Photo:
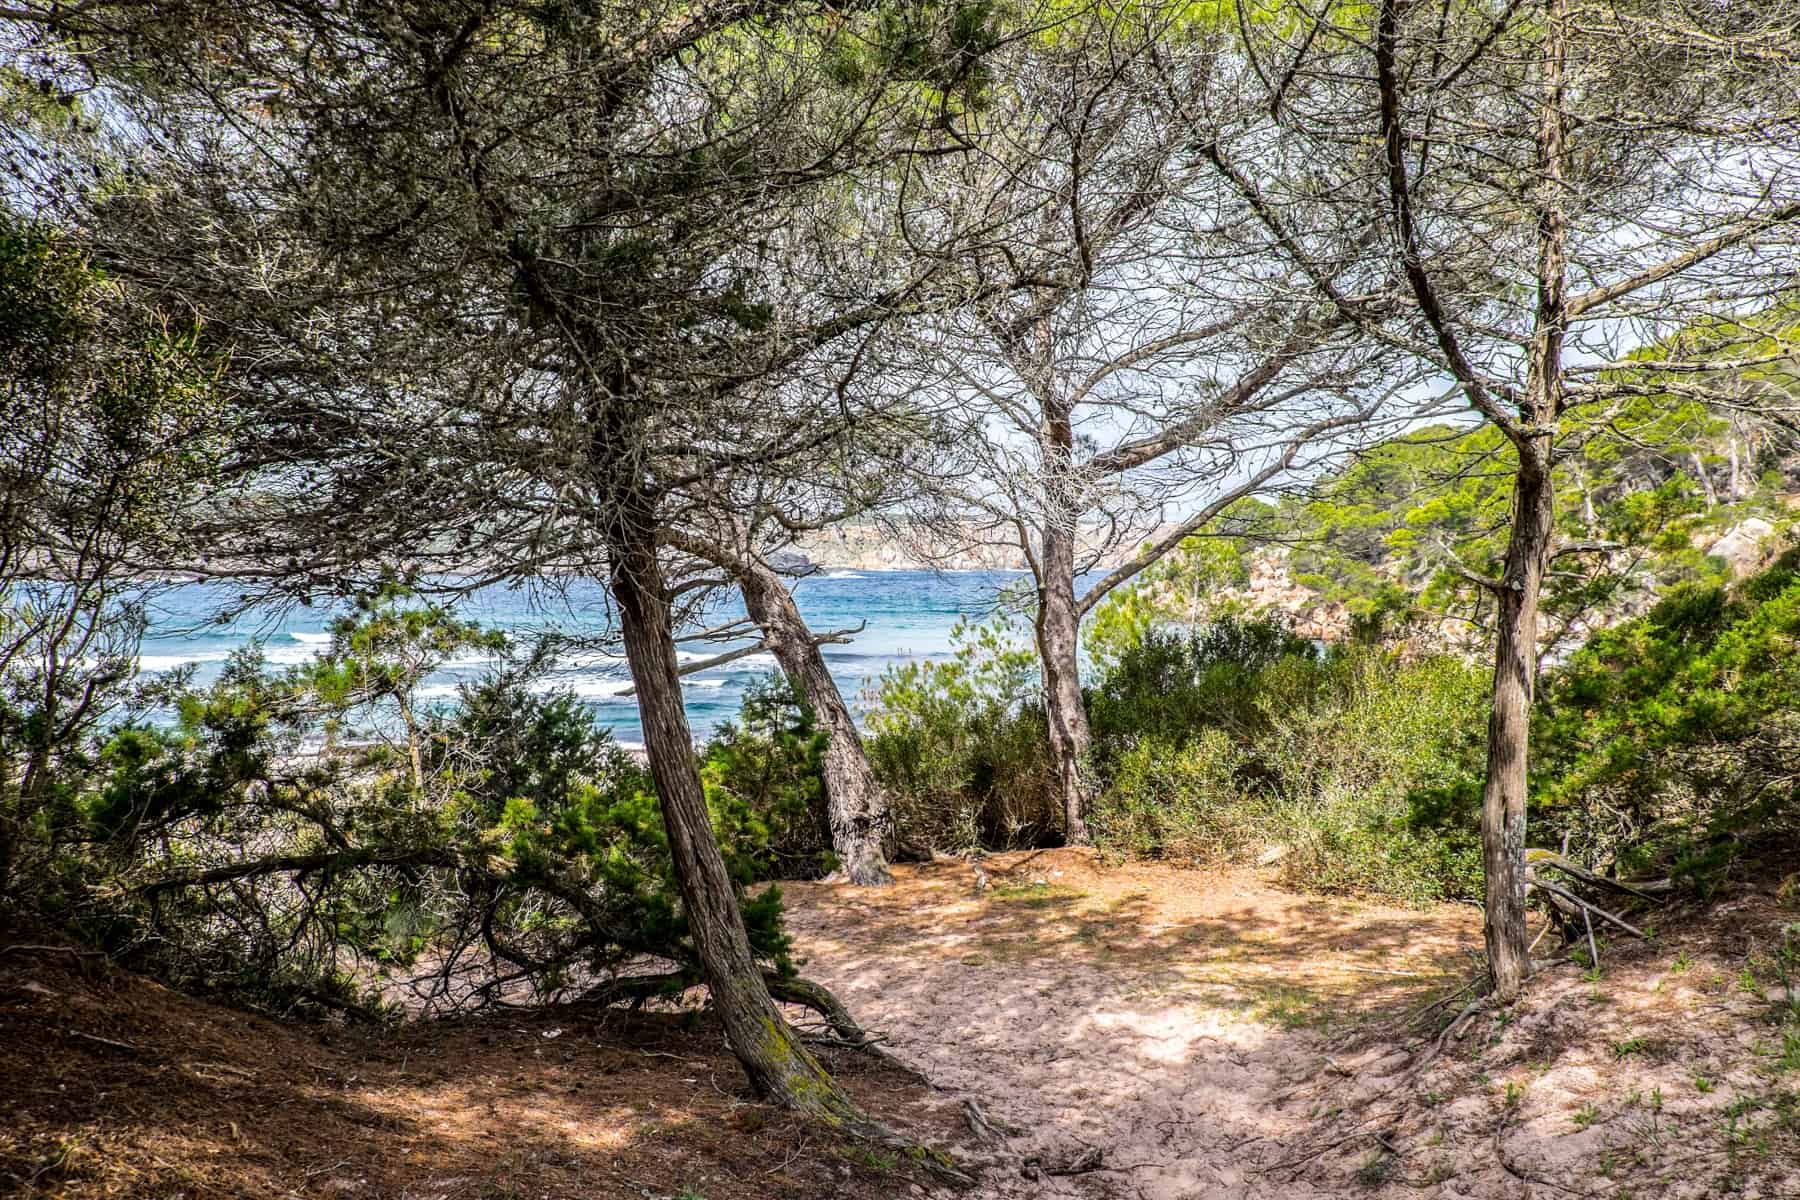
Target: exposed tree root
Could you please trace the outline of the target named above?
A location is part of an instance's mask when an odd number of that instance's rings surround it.
[[[880,1047],[880,1037],[869,1033],[860,1027],[839,999],[824,986],[797,976],[781,977],[766,973],[765,982],[772,996],[778,1001],[800,1004],[820,1014],[835,1036],[827,1044],[866,1053],[927,1087],[935,1089],[936,1085],[921,1072],[903,1063]]]
[[[1503,1137],[1508,1123],[1503,1119],[1493,1136],[1493,1147],[1496,1158],[1500,1165],[1508,1174],[1529,1186],[1546,1187],[1566,1195],[1581,1197],[1593,1196],[1599,1194],[1579,1190],[1527,1172],[1508,1159],[1503,1144]]]
[[[674,996],[703,982],[696,971],[676,970],[668,972],[644,975],[615,976],[588,989],[575,999],[575,1004],[607,1007],[629,1000],[635,1008],[651,998]]]
[[[833,1037],[821,1040],[826,1045],[864,1053],[929,1087],[935,1087],[923,1074],[894,1058],[879,1046],[879,1038],[860,1027],[840,1000],[821,984],[799,977],[765,973],[764,981],[773,999],[806,1007],[822,1016]],[[964,1186],[974,1185],[974,1177],[959,1169],[954,1159],[943,1151],[920,1144],[853,1108],[830,1116],[826,1121],[839,1133],[904,1153],[910,1161],[934,1176]],[[628,1001],[637,1006],[652,998],[674,996],[704,982],[696,970],[679,969],[655,974],[614,977],[590,988],[575,999],[577,1004],[605,1007]]]

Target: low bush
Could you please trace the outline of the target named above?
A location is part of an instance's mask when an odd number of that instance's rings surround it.
[[[1533,794],[1534,817],[1554,833],[1568,832],[1596,860],[1631,874],[1675,874],[1705,885],[1732,861],[1761,847],[1791,845],[1800,832],[1800,776],[1795,773],[1795,748],[1800,745],[1800,667],[1793,650],[1800,633],[1800,548],[1736,587],[1694,583],[1674,590],[1646,615],[1597,635],[1547,681],[1536,723],[1539,768]]]
[[[1145,857],[1162,857],[1191,861],[1225,861],[1258,851],[1267,834],[1269,820],[1240,789],[1240,775],[1245,760],[1240,746],[1222,730],[1212,729],[1178,740],[1150,736],[1137,741],[1118,756],[1109,785],[1103,790],[1090,816],[1096,842],[1111,851]]]
[[[1212,862],[1274,854],[1289,880],[1314,890],[1382,893],[1417,900],[1475,893],[1479,886],[1479,858],[1472,838],[1417,827],[1408,798],[1412,790],[1460,777],[1480,734],[1484,679],[1477,669],[1449,657],[1409,658],[1394,650],[1353,643],[1324,652],[1267,622],[1223,622],[1189,639],[1153,635],[1096,683],[1093,699],[1101,768],[1093,822],[1104,846],[1123,852]],[[1132,730],[1130,714],[1147,729]]]
[[[813,878],[828,874],[837,864],[831,849],[823,763],[827,737],[803,697],[784,675],[775,674],[748,688],[737,719],[722,726],[702,750],[702,775],[720,841],[741,849],[756,879]]]
[[[406,694],[462,636],[486,636],[394,593],[359,611],[320,662],[273,673],[253,650],[237,656],[212,686],[180,695],[174,729],[122,728],[108,738],[70,802],[80,824],[78,890],[47,915],[127,962],[185,988],[282,1014],[340,1013],[378,1019],[393,1002],[436,1012],[575,994],[627,963],[660,962],[673,988],[700,981],[655,793],[646,772],[572,696],[542,693],[542,658],[508,654],[490,676],[463,688],[460,705],[426,713]],[[742,885],[768,873],[793,831],[782,823],[816,800],[819,785],[805,776],[808,718],[760,716],[782,708],[768,693],[708,756],[708,797],[730,874]],[[753,950],[767,971],[791,972],[778,889],[741,900]],[[385,699],[399,711],[365,711],[373,727],[353,731],[349,711]],[[336,662],[339,641],[369,662]],[[380,690],[339,684],[379,678]]]
[[[1790,550],[1763,572],[1735,586],[1694,581],[1673,588],[1648,614],[1598,633],[1566,662],[1543,676],[1533,720],[1533,768],[1528,818],[1534,845],[1569,847],[1572,856],[1622,877],[1668,876],[1704,892],[1744,856],[1791,847],[1800,833],[1800,777],[1794,772],[1794,748],[1800,744],[1800,670],[1791,651],[1800,632],[1800,550]],[[1472,753],[1463,772],[1413,795],[1413,825],[1437,838],[1464,841],[1479,823],[1482,762]]]
[[[870,695],[868,750],[877,776],[894,796],[901,839],[946,850],[1033,845],[1061,828],[1062,814],[1052,799],[1051,772],[1035,654],[1012,639],[1003,621],[977,626],[962,623],[953,633],[954,652],[946,662],[922,661],[890,668]]]
[[[1103,779],[1112,776],[1115,760],[1144,738],[1179,746],[1210,731],[1222,732],[1239,742],[1252,738],[1267,726],[1268,717],[1261,700],[1265,673],[1284,660],[1305,664],[1318,658],[1315,646],[1275,621],[1226,619],[1183,632],[1154,629],[1118,653],[1115,663],[1085,693],[1094,739],[1094,768]]]

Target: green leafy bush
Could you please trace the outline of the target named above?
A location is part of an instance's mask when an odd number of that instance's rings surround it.
[[[542,691],[543,655],[518,655],[444,611],[390,594],[334,628],[334,646],[317,662],[276,674],[251,650],[231,661],[215,685],[183,694],[174,730],[121,729],[107,743],[79,804],[93,851],[84,903],[61,914],[93,941],[183,987],[284,1013],[339,1011],[372,1018],[394,1001],[430,1011],[577,993],[621,968],[658,963],[676,988],[701,979],[675,883],[660,807],[647,772],[574,697]],[[750,753],[751,745],[810,748],[815,740],[787,724],[774,743],[754,711],[709,760],[709,799],[730,873],[741,885],[767,872],[772,858],[770,821],[818,789],[793,773],[788,756]],[[460,704],[428,712],[411,704],[411,692],[447,654],[475,642],[503,654],[495,671],[462,689]],[[741,899],[753,949],[767,971],[791,973],[778,889]],[[326,729],[346,730],[348,710],[380,700],[410,708],[410,719],[371,741],[323,740]],[[754,770],[762,770],[762,791],[745,790]]]
[[[1176,741],[1150,736],[1135,742],[1118,757],[1111,779],[1090,816],[1096,842],[1112,851],[1143,857],[1159,857],[1189,861],[1229,861],[1259,851],[1268,826],[1267,814],[1256,809],[1254,799],[1242,793],[1239,776],[1245,760],[1240,745],[1221,729],[1203,729],[1196,736]]]
[[[1480,864],[1474,827],[1426,829],[1416,824],[1409,798],[1415,790],[1460,777],[1485,736],[1487,671],[1453,656],[1409,657],[1397,649],[1349,644],[1311,664],[1279,663],[1263,682],[1262,703],[1270,724],[1253,745],[1266,782],[1273,836],[1288,851],[1280,860],[1285,877],[1297,885],[1325,891],[1377,892],[1417,901],[1480,894]]]
[[[1741,857],[1791,845],[1800,831],[1800,787],[1793,770],[1793,748],[1800,743],[1800,672],[1792,651],[1800,630],[1800,550],[1789,550],[1765,571],[1735,586],[1694,581],[1671,589],[1648,614],[1598,633],[1564,664],[1544,674],[1533,719],[1533,770],[1529,817],[1533,844],[1560,846],[1566,837],[1572,856],[1626,877],[1669,874],[1703,891]],[[1441,839],[1464,839],[1479,821],[1482,763],[1472,751],[1462,772],[1414,793],[1412,826]]]
[[[945,662],[922,661],[890,668],[872,693],[873,709],[868,718],[870,759],[880,781],[894,793],[901,839],[945,849],[1030,845],[1061,827],[1061,814],[1050,798],[1051,770],[1034,652],[1017,644],[1002,621],[981,625],[960,624],[953,633],[954,654]]]
[[[1318,657],[1315,647],[1278,621],[1223,619],[1184,632],[1152,629],[1139,641],[1121,650],[1113,666],[1085,693],[1094,737],[1095,768],[1103,778],[1112,776],[1115,760],[1144,738],[1177,747],[1209,731],[1223,731],[1239,741],[1251,738],[1268,723],[1261,699],[1263,674],[1283,660],[1308,662]]]
[[[1595,861],[1615,863],[1628,873],[1670,871],[1702,881],[1742,854],[1762,846],[1788,844],[1800,830],[1800,784],[1793,771],[1794,747],[1800,743],[1800,667],[1793,650],[1800,633],[1800,549],[1793,549],[1736,588],[1695,583],[1674,590],[1645,616],[1600,633],[1547,680],[1536,722],[1538,765],[1533,794],[1534,815],[1552,837],[1566,831]]]
[[[1188,639],[1153,634],[1097,682],[1092,699],[1098,745],[1108,748],[1093,820],[1102,844],[1121,852],[1205,861],[1240,860],[1270,852],[1293,883],[1314,890],[1383,893],[1420,901],[1475,891],[1480,869],[1473,836],[1416,827],[1407,798],[1413,789],[1461,776],[1480,731],[1483,673],[1450,657],[1408,658],[1394,650],[1353,643],[1325,652],[1267,622],[1221,622]]]

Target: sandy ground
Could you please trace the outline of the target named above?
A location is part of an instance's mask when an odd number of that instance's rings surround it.
[[[1277,1105],[1282,1093],[1323,1064],[1329,1042],[1374,1014],[1390,1014],[1468,965],[1461,951],[1478,940],[1478,915],[1464,907],[1420,911],[1300,896],[1275,890],[1248,873],[1198,873],[1142,864],[1112,870],[1089,852],[1063,850],[990,856],[977,867],[957,860],[900,868],[895,889],[873,892],[834,884],[794,884],[785,889],[805,972],[837,990],[864,1023],[887,1032],[894,1052],[942,1086],[975,1098],[990,1122],[1019,1131],[1005,1148],[1028,1165],[990,1171],[978,1194],[996,1197],[1280,1197],[1342,1194],[1302,1179],[1264,1177],[1315,1124],[1305,1109]],[[1099,1169],[1031,1178],[1031,1159],[1048,1172],[1077,1166],[1099,1150]]]
[[[949,1192],[905,1154],[832,1137],[756,1100],[707,1013],[547,1008],[365,1030],[283,1024],[182,996],[39,937],[0,936],[0,1195],[370,1200],[906,1200],[931,1195],[975,1200],[1193,1200],[1292,1197],[1674,1200],[1719,1196],[1800,1200],[1800,874],[1800,856],[1761,883],[1735,883],[1706,906],[1644,913],[1664,929],[1652,944],[1600,939],[1601,969],[1566,964],[1544,973],[1519,1004],[1454,1023],[1479,939],[1478,913],[1456,905],[1423,911],[1285,893],[1248,872],[1194,872],[1149,864],[1108,865],[1085,852],[1064,850],[900,867],[895,888],[869,890],[819,882],[785,887],[804,972],[831,986],[937,1089],[857,1054],[830,1052],[831,1065],[867,1112],[984,1170],[974,1188]],[[971,1113],[1004,1132],[978,1137]]]
[[[1479,1013],[1460,1025],[1424,1070],[1397,1074],[1381,1066],[1394,1047],[1377,1041],[1337,1060],[1347,1074],[1321,1073],[1287,1101],[1318,1117],[1306,1156],[1273,1175],[1294,1185],[1351,1183],[1368,1196],[1517,1197],[1587,1196],[1635,1200],[1699,1200],[1703,1197],[1800,1198],[1800,909],[1782,887],[1739,882],[1705,911],[1657,912],[1667,930],[1652,943],[1600,941],[1600,970],[1567,963],[1534,978],[1525,998],[1508,1011]]]
[[[25,945],[0,928],[0,1197],[172,1200],[872,1200],[908,1195],[913,1168],[899,1156],[830,1136],[752,1098],[715,1022],[703,1014],[551,1007],[368,1031],[277,1022],[184,996],[88,957]],[[954,1104],[864,1056],[833,1051],[829,1064],[860,1105],[925,1141],[944,1142],[963,1132]]]
[[[810,974],[838,990],[868,1025],[887,1030],[895,1053],[1011,1131],[975,1193],[981,1197],[1170,1200],[1282,1197],[1439,1197],[1479,1200],[1577,1196],[1617,1200],[1800,1197],[1800,886],[1739,883],[1707,908],[1654,913],[1669,929],[1650,944],[1600,938],[1601,970],[1570,963],[1546,971],[1510,1011],[1474,1013],[1459,1022],[1480,936],[1478,912],[1453,905],[1422,911],[1299,896],[1272,888],[1250,873],[1197,873],[1141,864],[1111,868],[1083,851],[1056,851],[902,868],[897,888],[877,893],[831,884],[790,885],[791,921]]]

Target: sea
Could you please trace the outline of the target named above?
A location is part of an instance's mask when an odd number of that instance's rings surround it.
[[[859,715],[866,706],[865,693],[895,664],[948,658],[953,652],[952,632],[959,622],[987,620],[1022,581],[1023,573],[1006,571],[824,570],[793,581],[795,602],[815,633],[862,627],[849,642],[820,647],[840,689]],[[578,641],[536,686],[577,696],[627,746],[641,745],[642,733],[622,653],[608,638],[612,631],[606,597],[597,583],[570,583],[556,588],[491,586],[456,600],[455,615],[506,633],[517,643],[551,632]],[[331,621],[342,609],[290,606],[225,616],[240,599],[241,589],[225,580],[178,584],[159,591],[149,603],[149,625],[140,648],[139,671],[146,676],[192,666],[197,687],[216,679],[230,655],[255,642],[267,662],[277,667],[303,663],[326,649]],[[778,670],[772,654],[760,652],[684,676],[684,702],[697,738],[703,739],[737,715],[746,689]],[[420,687],[416,697],[426,705],[454,705],[460,687],[497,666],[493,658],[469,655],[449,660]],[[720,591],[687,632],[713,628],[745,614],[736,593]],[[690,664],[752,643],[750,638],[731,641],[680,644],[679,657]]]

